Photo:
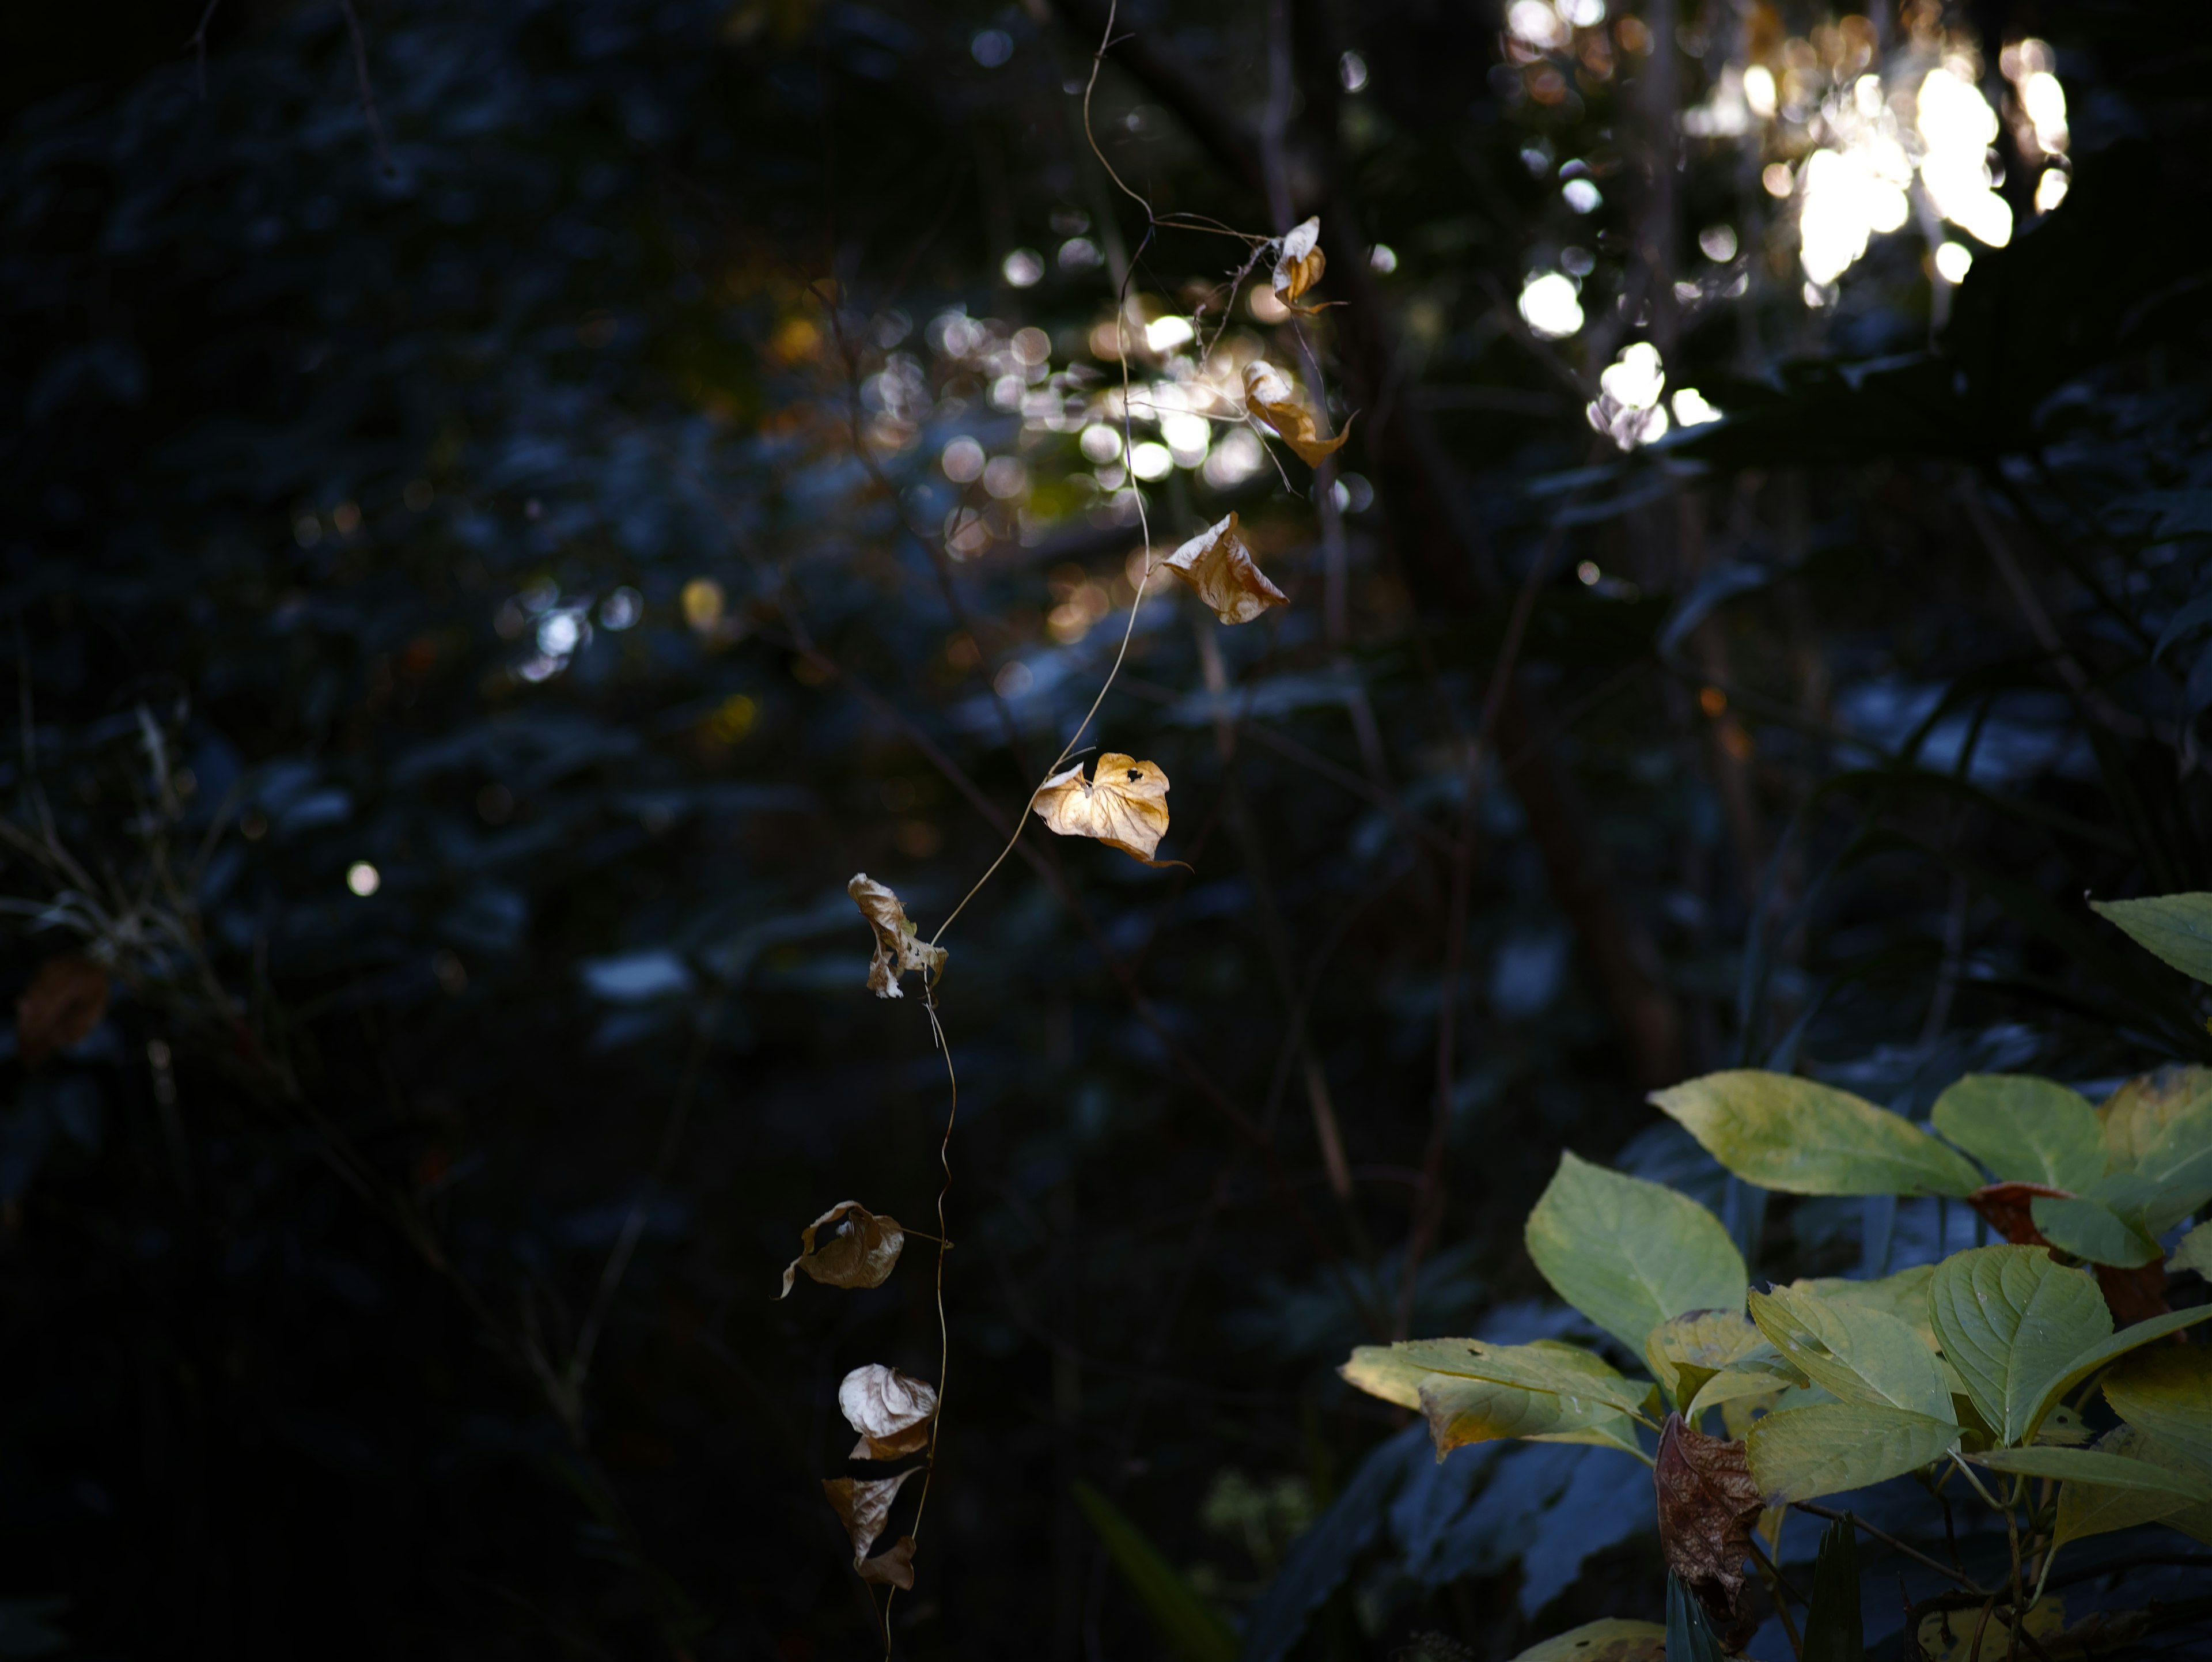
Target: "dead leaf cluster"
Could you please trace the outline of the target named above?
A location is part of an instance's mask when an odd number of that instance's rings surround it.
[[[921,1452],[928,1445],[939,1395],[928,1383],[882,1364],[867,1364],[852,1370],[840,1385],[838,1406],[860,1438],[848,1458],[856,1460],[893,1460]],[[854,1549],[854,1568],[864,1580],[912,1589],[915,1538],[903,1535],[885,1552],[871,1557],[870,1551],[887,1525],[891,1506],[904,1482],[925,1467],[916,1465],[887,1477],[847,1477],[823,1481],[824,1494],[846,1529]]]
[[[921,971],[926,984],[934,982],[946,959],[946,950],[923,942],[894,891],[860,873],[848,880],[848,890],[873,931],[876,947],[868,969],[867,985],[880,999],[902,997],[899,979],[907,970]]]

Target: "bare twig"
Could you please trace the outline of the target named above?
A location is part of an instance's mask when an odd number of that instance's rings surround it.
[[[348,29],[362,112],[374,137],[382,173],[388,178],[397,174],[372,84],[363,33],[353,0],[337,0]]]

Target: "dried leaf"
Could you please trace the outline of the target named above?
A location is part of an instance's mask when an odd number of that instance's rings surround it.
[[[1152,867],[1184,863],[1154,860],[1152,855],[1170,825],[1166,799],[1170,782],[1158,764],[1111,752],[1097,758],[1092,780],[1085,782],[1080,763],[1047,780],[1032,799],[1032,808],[1055,834],[1095,837]]]
[[[914,1543],[911,1537],[903,1537],[882,1556],[870,1560],[868,1552],[884,1529],[893,1501],[903,1483],[923,1468],[916,1466],[884,1479],[850,1478],[823,1480],[825,1495],[845,1527],[853,1545],[854,1568],[865,1580],[886,1581],[906,1589],[912,1586],[911,1562]]]
[[[1313,216],[1282,237],[1273,278],[1273,290],[1287,305],[1294,302],[1319,282],[1325,270],[1325,257],[1319,245],[1320,219]]]
[[[1706,1436],[1688,1427],[1679,1414],[1670,1415],[1661,1434],[1655,1469],[1659,1533],[1668,1567],[1694,1594],[1730,1650],[1739,1650],[1754,1627],[1743,1608],[1744,1564],[1750,1553],[1749,1531],[1763,1510],[1760,1487],[1747,1468],[1743,1444]]]
[[[1287,380],[1269,363],[1255,360],[1244,371],[1247,406],[1252,414],[1267,422],[1302,460],[1312,467],[1341,447],[1348,436],[1349,427],[1332,439],[1321,438],[1311,414],[1296,400],[1293,390]]]
[[[848,1457],[854,1459],[895,1460],[921,1450],[928,1442],[930,1424],[938,1409],[937,1391],[927,1383],[881,1364],[868,1364],[850,1371],[840,1385],[838,1398],[841,1411],[861,1437]]]
[[[70,955],[46,960],[17,1003],[19,1050],[26,1067],[36,1067],[58,1050],[66,1050],[83,1041],[98,1026],[106,1010],[110,986],[106,971],[85,956]]]
[[[1238,515],[1234,512],[1182,545],[1162,563],[1191,585],[1223,624],[1233,624],[1250,621],[1269,607],[1287,604],[1287,598],[1260,569],[1249,549],[1238,533]]]
[[[797,1272],[802,1269],[817,1282],[843,1288],[865,1288],[882,1285],[895,1267],[903,1246],[904,1233],[894,1218],[873,1215],[856,1202],[847,1201],[834,1207],[802,1231],[802,1253],[785,1270],[779,1299],[790,1295]],[[838,1225],[835,1234],[817,1252],[815,1243],[817,1231],[833,1224]]]
[[[848,880],[848,890],[874,932],[876,945],[867,976],[867,987],[880,998],[901,998],[900,977],[908,969],[921,971],[926,982],[933,981],[945,962],[946,950],[921,941],[916,926],[908,919],[902,903],[890,889],[860,873]]]

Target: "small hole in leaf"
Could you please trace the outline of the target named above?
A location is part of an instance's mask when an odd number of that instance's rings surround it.
[[[1140,770],[1132,769],[1127,770],[1127,776],[1130,782],[1134,782],[1140,780],[1142,776]]]

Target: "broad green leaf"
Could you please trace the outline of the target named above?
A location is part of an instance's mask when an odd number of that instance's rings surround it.
[[[2212,1197],[2212,1178],[2178,1184],[2148,1176],[2141,1168],[2134,1172],[2112,1173],[2087,1187],[2082,1196],[2105,1207],[2137,1233],[2154,1241]]]
[[[1912,1327],[1894,1317],[1866,1306],[1830,1305],[1814,1295],[1779,1289],[1769,1294],[1752,1293],[1748,1304],[1756,1325],[1796,1368],[1842,1401],[1872,1403],[1951,1423],[1955,1421],[1951,1396],[1937,1361]]]
[[[1863,1403],[1838,1402],[1779,1411],[1765,1416],[1751,1428],[1746,1439],[1748,1465],[1771,1504],[1782,1504],[1862,1488],[1927,1465],[1958,1446],[1960,1429],[1948,1421]]]
[[[2032,1446],[1996,1449],[1964,1456],[1970,1463],[2005,1473],[2166,1494],[2191,1504],[2212,1504],[2212,1483],[2199,1476],[2116,1453],[2092,1449]]]
[[[1799,1377],[1753,1365],[1727,1367],[1709,1376],[1697,1391],[1684,1411],[1684,1418],[1695,1425],[1710,1409],[1724,1406],[1755,1399],[1777,1397],[1781,1391],[1796,1383]],[[1731,1436],[1741,1434],[1732,1423],[1729,1428]]]
[[[2212,1100],[2205,1100],[2171,1120],[2159,1136],[2139,1156],[2136,1171],[2142,1178],[2168,1190],[2212,1191]]]
[[[2159,1141],[2171,1125],[2212,1101],[2212,1069],[2176,1065],[2127,1081],[2097,1110],[2109,1158],[2114,1172],[2136,1171],[2142,1156]]]
[[[2057,1497],[2053,1549],[2075,1540],[2159,1521],[2188,1507],[2190,1502],[2174,1493],[2154,1488],[2118,1487],[2073,1480],[2062,1484]],[[2176,1469],[2172,1457],[2159,1451],[2152,1440],[2124,1425],[2115,1428],[2099,1441],[2095,1452],[2156,1466],[2171,1473]]]
[[[2169,1273],[2191,1270],[2212,1281],[2212,1226],[2198,1225],[2184,1235],[2166,1264]]]
[[[1856,1527],[1849,1516],[1835,1519],[1824,1534],[1816,1560],[1800,1662],[1863,1662],[1865,1655]]]
[[[2190,892],[2114,902],[2090,901],[2091,909],[2123,929],[2141,946],[2172,966],[2201,982],[2212,982],[2212,893]]]
[[[2118,1358],[2202,1320],[2212,1318],[2212,1305],[2167,1312],[2131,1325],[2087,1348],[2068,1362],[2043,1393],[2029,1422],[2029,1435],[2060,1397]]]
[[[1525,1223],[1524,1238],[1532,1258],[1552,1287],[1573,1306],[1636,1352],[1656,1325],[1692,1310],[1741,1308],[1748,1291],[1746,1269],[1724,1227],[1708,1209],[1668,1187],[1607,1171],[1564,1151],[1558,1171]]]
[[[1698,1395],[1709,1379],[1729,1366],[1761,1354],[1771,1360],[1777,1353],[1758,1329],[1738,1310],[1705,1310],[1687,1313],[1656,1326],[1644,1342],[1644,1355],[1657,1380],[1680,1409]]]
[[[1932,1353],[1938,1346],[1929,1323],[1927,1290],[1935,1266],[1923,1263],[1881,1279],[1860,1280],[1838,1277],[1803,1278],[1788,1284],[1790,1291],[1810,1294],[1832,1305],[1849,1305],[1870,1307],[1900,1318],[1919,1333]]]
[[[1476,1379],[1560,1396],[1577,1403],[1599,1403],[1624,1412],[1640,1409],[1650,1387],[1626,1379],[1599,1358],[1576,1347],[1549,1340],[1521,1346],[1502,1346],[1451,1337],[1358,1348],[1340,1373],[1346,1380],[1370,1394],[1409,1408],[1419,1406],[1419,1388],[1435,1377]]]
[[[2132,1267],[2158,1261],[2162,1254],[2154,1239],[2148,1239],[2106,1207],[2092,1199],[2036,1196],[2031,1202],[2031,1212],[2036,1228],[2049,1243],[2072,1255],[2098,1263]]]
[[[1431,1375],[1419,1386],[1419,1401],[1439,1460],[1458,1447],[1504,1439],[1574,1439],[1626,1420],[1620,1411],[1601,1403],[1583,1402],[1571,1404],[1559,1396],[1482,1379]]]
[[[1079,1479],[1072,1485],[1075,1501],[1169,1649],[1185,1662],[1237,1662],[1240,1644],[1224,1617],[1177,1572],[1146,1533],[1104,1495]]]
[[[1660,1623],[1607,1617],[1561,1633],[1519,1654],[1513,1662],[1662,1662],[1667,1629]]]
[[[2212,1347],[2194,1344],[2139,1350],[2104,1380],[2102,1391],[2113,1409],[2130,1426],[2188,1456],[2212,1473]]]
[[[2028,1075],[1985,1075],[1963,1077],[1941,1093],[1931,1115],[1936,1130],[1983,1162],[1997,1181],[2025,1181],[2077,1191],[2105,1173],[2107,1157],[2094,1107],[2078,1093],[2052,1081]]]
[[[2018,1444],[2031,1436],[2046,1392],[2075,1359],[2111,1336],[2111,1317],[2094,1277],[2086,1270],[2061,1268],[2040,1246],[1993,1245],[1959,1253],[1938,1265],[1929,1284],[1930,1319],[1944,1352],[1982,1415],[2003,1444]]]
[[[1963,1196],[1981,1185],[1980,1173],[1964,1157],[1905,1120],[1850,1093],[1789,1075],[1748,1069],[1717,1073],[1652,1094],[1649,1099],[1682,1124],[1723,1166],[1747,1181],[1782,1192],[1822,1195],[1931,1194]]]

